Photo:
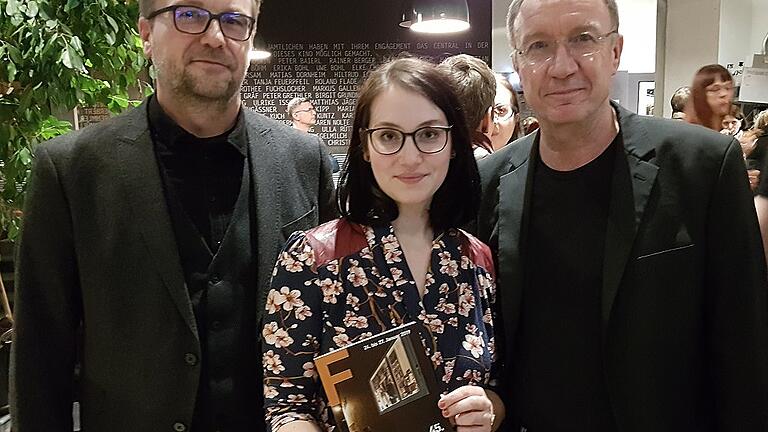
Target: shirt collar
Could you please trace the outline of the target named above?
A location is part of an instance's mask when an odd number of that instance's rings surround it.
[[[247,154],[247,138],[245,132],[245,121],[242,109],[239,111],[237,119],[234,126],[229,130],[220,135],[208,138],[199,138],[185,130],[174,121],[163,109],[157,100],[157,96],[151,95],[147,106],[150,128],[155,138],[161,140],[168,148],[174,148],[184,143],[191,141],[212,141],[225,139],[245,157]]]

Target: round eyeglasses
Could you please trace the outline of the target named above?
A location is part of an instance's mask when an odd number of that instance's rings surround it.
[[[249,39],[254,27],[255,19],[247,15],[235,12],[226,12],[219,14],[215,14],[203,8],[194,6],[180,5],[174,5],[159,9],[146,16],[146,19],[152,19],[161,14],[167,12],[172,11],[175,28],[180,32],[190,34],[201,34],[206,32],[212,20],[217,20],[219,24],[222,34],[227,38],[239,41],[244,41]]]
[[[613,30],[604,34],[597,34],[588,31],[577,34],[568,38],[563,41],[557,40],[538,40],[526,43],[522,49],[516,49],[511,55],[518,55],[522,60],[531,65],[540,65],[551,61],[557,55],[558,45],[563,44],[570,56],[575,58],[580,57],[587,57],[598,53],[602,47],[602,43],[614,34],[618,34],[618,30]]]
[[[406,137],[411,136],[416,147],[421,153],[432,154],[442,151],[447,145],[449,133],[453,125],[448,126],[427,126],[419,128],[412,132],[405,132],[397,129],[386,127],[369,129],[363,128],[360,132],[368,136],[368,141],[376,152],[383,155],[390,155],[398,153],[403,147],[405,142]]]
[[[516,109],[509,104],[496,104],[493,108],[494,121],[506,121],[510,119],[513,115],[517,113]]]

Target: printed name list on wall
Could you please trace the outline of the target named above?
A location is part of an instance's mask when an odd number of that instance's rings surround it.
[[[397,0],[286,0],[263,2],[257,30],[273,53],[269,60],[251,63],[242,91],[244,105],[275,119],[287,122],[286,105],[294,97],[308,97],[317,109],[317,124],[313,129],[336,153],[345,151],[351,127],[358,84],[363,80],[367,72],[383,61],[404,53],[438,62],[449,55],[464,53],[479,57],[490,64],[491,46],[491,0],[468,0],[471,29],[459,33],[436,35],[417,33],[398,26],[401,14]]]

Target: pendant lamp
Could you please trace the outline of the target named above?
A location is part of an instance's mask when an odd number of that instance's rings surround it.
[[[410,28],[412,31],[426,33],[452,33],[466,30],[470,28],[468,6],[466,0],[413,0],[404,4],[405,8],[401,16],[400,26]]]
[[[248,52],[248,57],[250,61],[257,61],[264,60],[271,57],[271,54],[265,41],[261,35],[257,33],[253,40],[253,45],[252,49]]]

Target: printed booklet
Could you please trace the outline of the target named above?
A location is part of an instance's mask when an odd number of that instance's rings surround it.
[[[437,405],[440,393],[433,367],[425,352],[420,333],[424,328],[419,323],[411,322],[315,358],[316,369],[321,380],[339,431],[344,432],[385,432],[398,431],[421,432],[445,432],[453,430],[448,420],[443,417]]]

